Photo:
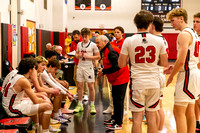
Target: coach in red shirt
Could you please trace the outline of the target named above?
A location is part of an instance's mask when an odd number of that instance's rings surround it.
[[[129,73],[128,66],[124,66],[126,67],[120,69],[118,65],[118,58],[120,53],[120,49],[115,46],[110,44],[108,39],[106,36],[102,35],[101,35],[96,38],[96,42],[97,46],[101,52],[103,63],[103,68],[99,70],[98,75],[99,77],[105,74],[106,74],[107,77],[109,82],[112,84],[112,93],[114,109],[114,114],[111,118],[110,120],[106,120],[105,119],[104,124],[107,124],[106,128],[111,130],[120,129],[122,128],[123,115],[124,107],[124,99],[128,81],[129,83]]]

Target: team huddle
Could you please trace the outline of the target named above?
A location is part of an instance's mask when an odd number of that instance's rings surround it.
[[[80,33],[75,30],[73,34],[74,40],[71,44],[71,49],[76,50],[74,59],[75,63],[74,72],[74,79],[76,83],[78,99],[77,105],[73,111],[75,113],[83,111],[84,84],[87,83],[89,91],[90,109],[90,114],[96,114],[95,102],[95,88],[94,90],[95,76],[94,65],[97,61],[97,78],[105,75],[112,87],[113,113],[110,119],[103,121],[107,129],[116,130],[122,129],[124,110],[124,101],[127,87],[129,83],[129,109],[132,113],[132,133],[142,133],[142,123],[144,112],[147,121],[148,133],[162,133],[165,117],[162,105],[163,89],[171,83],[177,74],[177,80],[174,95],[174,115],[176,122],[177,133],[193,133],[200,130],[199,119],[199,115],[200,104],[198,95],[199,95],[200,84],[197,79],[200,79],[199,62],[199,53],[200,17],[200,13],[194,14],[194,29],[188,27],[187,23],[188,19],[187,11],[181,7],[170,11],[167,15],[168,20],[170,21],[173,28],[180,31],[177,40],[177,48],[178,54],[174,65],[168,65],[168,57],[169,51],[167,42],[161,33],[163,30],[163,21],[158,17],[154,17],[152,13],[143,9],[135,15],[134,22],[137,28],[137,33],[130,37],[111,42],[106,35],[100,35],[95,39],[95,43],[89,39],[90,31],[88,28],[83,28]],[[19,116],[26,115],[31,117],[34,124],[33,128],[37,129],[37,132],[46,133],[50,132],[50,121],[55,120],[65,124],[71,118],[60,110],[70,111],[61,107],[62,103],[66,101],[66,95],[71,102],[74,98],[74,95],[68,91],[69,85],[67,82],[55,77],[56,73],[60,67],[60,62],[56,59],[56,55],[53,51],[48,51],[45,58],[41,56],[34,58],[33,57],[23,58],[16,69],[10,72],[5,79],[2,87],[3,91],[3,97],[2,102],[4,109],[9,116]],[[118,34],[117,32],[124,33],[123,28],[119,26],[115,28],[115,33]],[[165,75],[169,75],[167,80],[165,86]],[[51,120],[51,115],[53,111],[53,119]],[[81,33],[82,40],[78,37]]]

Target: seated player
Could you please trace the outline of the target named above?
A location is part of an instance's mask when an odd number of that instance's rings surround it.
[[[42,127],[43,133],[48,133],[49,131],[50,114],[52,113],[52,109],[50,101],[47,99],[43,99],[36,96],[31,87],[31,85],[29,81],[28,80],[32,74],[36,73],[35,66],[36,68],[36,62],[34,58],[23,58],[19,64],[18,69],[18,73],[13,76],[11,76],[8,80],[7,84],[3,87],[3,94],[2,103],[4,108],[6,112],[9,116],[19,116],[26,115],[32,117],[33,123],[34,121],[34,126],[39,130],[38,116],[36,116],[40,113],[42,113]],[[24,96],[25,92],[29,98],[25,99],[24,100]]]

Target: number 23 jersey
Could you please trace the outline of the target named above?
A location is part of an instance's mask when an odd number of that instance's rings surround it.
[[[166,48],[162,38],[159,37],[151,34],[147,32],[142,32],[144,33],[138,33],[130,37],[126,38],[123,45],[121,50],[121,54],[128,55],[130,63],[131,77],[133,80],[133,89],[149,89],[158,88],[160,87],[159,80],[159,68],[158,66],[159,56],[163,54],[166,54]]]

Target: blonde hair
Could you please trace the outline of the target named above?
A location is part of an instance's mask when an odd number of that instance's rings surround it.
[[[41,56],[37,56],[35,59],[38,64],[42,62],[46,62],[44,63],[48,64],[48,61],[45,57]]]
[[[182,16],[184,19],[185,23],[187,23],[188,17],[187,11],[185,9],[181,8],[176,8],[178,9],[174,9],[170,11],[167,15],[167,19],[170,20],[174,17],[178,17]]]

